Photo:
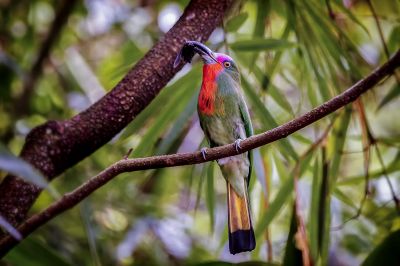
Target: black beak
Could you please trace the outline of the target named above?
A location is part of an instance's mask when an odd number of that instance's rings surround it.
[[[180,62],[181,58],[183,58],[185,62],[191,62],[192,59],[195,53],[198,53],[202,58],[205,63],[210,63],[214,62],[218,63],[218,61],[215,57],[214,53],[208,47],[201,43],[196,41],[187,41],[184,45],[177,57],[174,63],[174,67],[176,67]]]

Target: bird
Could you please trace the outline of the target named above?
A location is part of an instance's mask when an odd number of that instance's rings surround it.
[[[231,254],[235,254],[253,250],[256,244],[252,221],[248,187],[250,179],[252,166],[252,156],[251,152],[240,153],[240,144],[242,140],[253,135],[253,129],[248,109],[241,90],[240,75],[237,65],[230,56],[220,53],[215,53],[202,43],[195,41],[187,41],[178,55],[174,63],[175,68],[182,60],[189,63],[196,52],[203,60],[203,70],[202,83],[198,98],[198,114],[201,127],[210,147],[214,147],[234,143],[236,150],[238,154],[233,156],[216,160],[226,181],[227,187],[228,217],[229,250]],[[201,152],[205,160],[207,155],[207,149],[202,147]]]

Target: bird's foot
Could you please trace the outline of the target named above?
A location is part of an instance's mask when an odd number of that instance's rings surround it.
[[[242,140],[242,138],[241,140],[240,138],[236,140],[234,144],[235,146],[235,150],[236,148],[237,153],[239,153],[241,148],[240,144]]]
[[[206,159],[206,157],[207,151],[205,147],[202,147],[204,148],[200,148],[202,149],[200,150],[202,155],[205,161]]]

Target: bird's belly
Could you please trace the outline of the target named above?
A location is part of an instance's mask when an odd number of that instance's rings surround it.
[[[214,119],[208,128],[208,130],[210,137],[213,141],[219,145],[227,144],[232,142],[234,141],[234,137],[231,131],[225,124],[221,119]]]
[[[212,119],[207,126],[207,130],[212,141],[218,145],[218,146],[227,144],[232,143],[239,138],[244,139],[246,138],[246,135],[243,123],[239,120],[226,119],[222,117]]]

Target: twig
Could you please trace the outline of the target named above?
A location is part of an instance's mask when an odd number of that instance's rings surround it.
[[[362,134],[363,148],[362,150],[364,157],[365,186],[363,196],[355,214],[340,224],[331,228],[334,231],[343,229],[346,224],[351,221],[359,218],[362,213],[363,208],[369,194],[369,172],[370,160],[371,146],[375,147],[378,159],[381,165],[382,173],[386,180],[388,184],[396,210],[400,215],[400,201],[388,176],[388,174],[381,155],[378,145],[378,140],[374,136],[369,126],[364,106],[360,98],[357,102],[357,107],[359,114],[359,118],[362,130]]]
[[[356,213],[355,218],[359,217],[361,215],[364,204],[370,193],[369,188],[369,173],[371,157],[371,146],[376,142],[373,136],[369,126],[367,118],[365,112],[365,108],[360,98],[355,103],[358,109],[359,118],[361,126],[363,149],[364,164],[365,182],[364,192],[362,200],[361,200],[359,208]]]
[[[16,101],[15,106],[15,111],[17,115],[21,116],[25,114],[29,109],[29,101],[33,92],[36,83],[40,76],[41,76],[44,62],[46,61],[49,55],[52,48],[56,42],[69,17],[78,1],[76,0],[63,0],[60,4],[56,13],[55,18],[48,33],[41,46],[36,59],[33,64],[24,81],[22,90],[21,95]]]
[[[123,159],[115,163],[71,192],[66,194],[60,199],[41,212],[32,216],[17,228],[24,238],[39,227],[61,213],[73,207],[89,195],[102,186],[121,173],[150,169],[196,164],[232,156],[237,154],[234,143],[226,145],[209,149],[208,148],[206,161],[200,152],[175,154],[133,159]],[[339,95],[299,117],[288,122],[280,126],[265,132],[248,138],[242,141],[240,153],[246,152],[250,150],[286,137],[295,132],[307,126],[332,113],[342,107],[354,101],[365,92],[370,89],[400,66],[400,49],[392,58],[365,78],[361,80],[351,87]],[[19,242],[10,236],[5,236],[0,241],[0,257],[4,256],[8,251]]]
[[[396,194],[396,193],[392,184],[390,180],[385,166],[383,160],[382,156],[379,149],[377,145],[375,145],[375,147],[378,159],[381,165],[383,174],[388,184],[392,197],[392,199],[395,205],[395,207],[399,215],[400,215],[400,201]]]
[[[359,218],[362,213],[363,208],[369,194],[369,176],[370,160],[371,146],[375,141],[369,128],[368,121],[366,117],[365,111],[361,99],[359,99],[354,103],[358,111],[360,124],[361,124],[361,131],[363,147],[362,150],[364,161],[364,165],[365,183],[363,196],[360,202],[360,206],[356,209],[356,213],[337,226],[332,226],[331,230],[333,231],[340,230],[350,221],[354,220]]]
[[[378,31],[380,40],[382,44],[384,51],[385,54],[387,59],[390,58],[390,53],[386,42],[384,38],[383,31],[381,25],[379,21],[379,18],[373,5],[371,1],[372,0],[367,0],[367,3],[375,21]],[[394,73],[395,78],[398,84],[400,85],[400,77],[396,74],[398,73]]]
[[[126,154],[125,154],[123,158],[124,160],[128,159],[131,154],[133,150],[133,148],[130,148]]]
[[[384,49],[384,52],[387,58],[391,57],[390,56],[389,50],[385,41],[382,29],[380,23],[379,24],[379,19],[374,7],[373,6],[371,0],[367,0],[367,3],[375,21],[375,23],[377,27],[380,39]]]
[[[326,6],[328,11],[329,17],[333,20],[335,20],[336,16],[334,12],[333,11],[330,1],[331,0],[326,0],[325,3],[326,1]]]

